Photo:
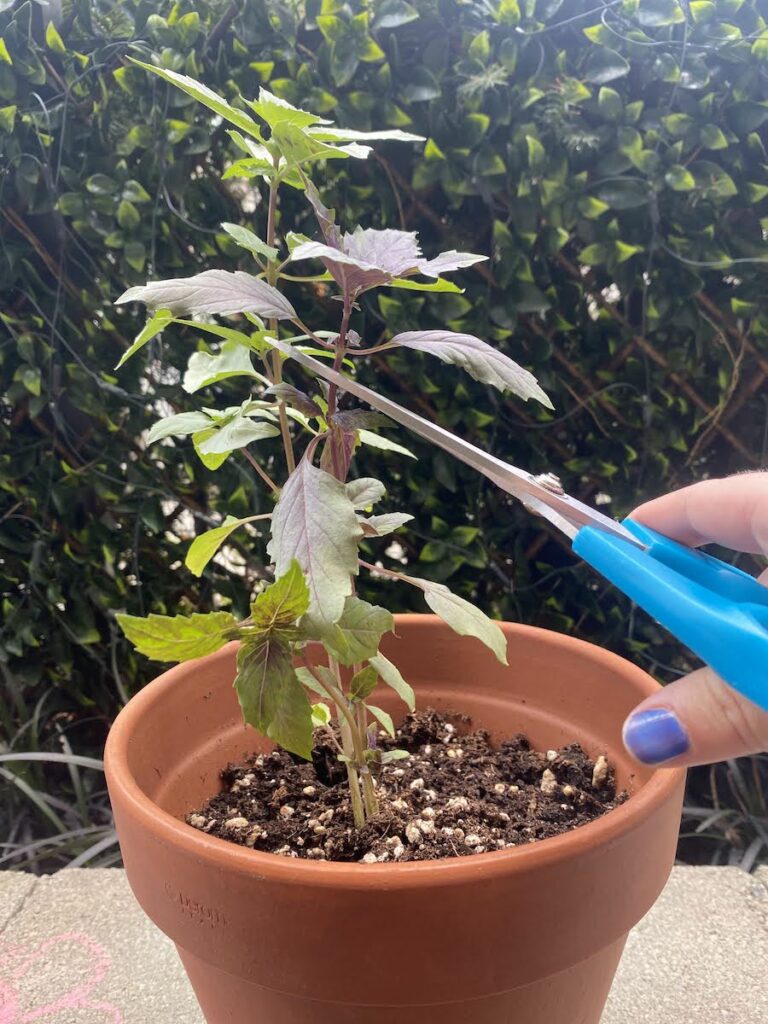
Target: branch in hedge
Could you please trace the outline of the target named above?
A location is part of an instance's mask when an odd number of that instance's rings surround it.
[[[714,410],[708,404],[688,382],[674,371],[670,371],[669,362],[648,340],[636,332],[627,319],[610,303],[603,297],[600,290],[589,291],[589,297],[601,306],[632,335],[633,342],[647,354],[655,363],[668,372],[669,378],[696,406],[707,414],[711,414]],[[717,429],[731,444],[736,451],[752,465],[760,465],[760,460],[740,440],[735,434],[722,424],[718,424]],[[560,252],[555,259],[580,283],[590,282],[591,276],[583,277],[576,267],[565,257]]]

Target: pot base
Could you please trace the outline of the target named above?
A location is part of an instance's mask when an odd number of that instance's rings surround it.
[[[208,1024],[363,1024],[529,1024],[543,1020],[550,1024],[598,1024],[626,941],[624,936],[593,956],[565,970],[509,992],[467,1001],[416,1006],[366,1006],[326,1002],[282,993],[225,973],[177,946],[178,953],[191,982]],[[418,972],[418,964],[410,970]]]

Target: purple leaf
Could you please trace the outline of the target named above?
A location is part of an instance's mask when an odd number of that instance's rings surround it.
[[[437,278],[440,274],[471,266],[479,262],[487,260],[487,256],[470,253],[464,253],[451,250],[440,254],[432,260],[422,261],[419,266],[419,271],[426,276]]]
[[[336,422],[336,416],[329,424],[329,429],[325,436],[325,442],[320,463],[321,468],[341,480],[345,480],[349,470],[357,439],[357,432],[353,429],[349,429]]]
[[[526,400],[534,398],[547,407],[552,409],[552,404],[534,376],[503,353],[475,336],[441,330],[406,332],[395,336],[389,343],[393,346],[402,346],[431,354],[445,362],[457,365],[464,369],[476,380],[492,385],[502,392],[511,391]]]
[[[340,235],[334,225],[335,237],[330,234],[328,228],[330,214],[322,205],[318,212],[319,198],[310,196],[327,243],[305,242],[291,249],[291,260],[315,258],[320,259],[345,294],[357,294],[373,287],[391,284],[417,274],[438,278],[441,273],[472,265],[488,257],[469,253],[460,253],[454,250],[441,254],[431,261],[423,258],[416,233],[389,229],[365,229],[359,226],[353,232]]]
[[[302,174],[305,187],[305,193],[314,211],[326,242],[335,249],[341,248],[341,233],[335,222],[334,211],[325,207],[314,184]]]
[[[288,570],[294,558],[298,561],[310,590],[310,610],[308,615],[314,623],[326,628],[341,618],[346,598],[352,593],[352,578],[358,571],[357,546],[361,531],[352,503],[343,484],[331,475],[315,467],[304,457],[283,487],[272,517],[272,535],[267,551],[276,564],[275,572],[278,577]]]
[[[419,262],[422,259],[416,232],[407,232],[394,229],[365,229],[359,226],[351,233],[346,233],[343,237],[343,249],[350,256],[387,272],[390,277],[403,276],[417,271]]]
[[[393,424],[387,416],[380,413],[364,409],[354,409],[337,412],[332,418],[332,422],[346,430],[373,429]]]
[[[266,318],[290,319],[296,316],[295,310],[280,292],[265,282],[242,271],[230,272],[222,270],[210,270],[188,278],[170,279],[130,288],[116,300],[116,305],[138,300],[145,303],[150,309],[169,309],[174,315],[187,314],[216,313],[225,315],[243,312],[252,312]]]
[[[264,394],[276,396],[279,400],[284,401],[309,417],[319,417],[323,412],[310,396],[287,382],[281,382],[267,388]]]
[[[421,142],[426,141],[424,137],[395,129],[370,132],[363,132],[349,129],[330,127],[310,127],[307,133],[321,140],[333,142],[391,140],[409,142]]]

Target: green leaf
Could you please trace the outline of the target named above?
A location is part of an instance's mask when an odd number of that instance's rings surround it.
[[[57,208],[64,216],[82,218],[85,212],[85,205],[83,196],[76,192],[66,192],[59,195],[56,205]]]
[[[251,108],[274,130],[278,125],[305,128],[318,123],[329,124],[330,122],[316,115],[296,107],[284,99],[270,92],[262,87],[257,100],[250,103]]]
[[[637,130],[631,127],[624,127],[619,128],[617,135],[618,150],[622,153],[631,157],[636,156],[642,152],[643,147],[642,138]]]
[[[422,282],[414,279],[396,278],[382,286],[416,291],[450,293],[463,293],[463,290],[453,283],[442,278],[428,282]]]
[[[672,190],[685,192],[694,190],[696,186],[696,182],[693,176],[688,169],[683,166],[678,164],[670,167],[665,175],[665,182]]]
[[[405,447],[382,436],[365,429],[358,430],[358,438],[361,443],[380,450],[397,453],[415,459],[418,457]]]
[[[643,246],[637,245],[630,245],[617,239],[613,242],[614,256],[615,261],[619,264],[623,263],[634,255],[644,251]]]
[[[117,210],[117,220],[120,227],[126,230],[132,230],[140,224],[141,220],[140,214],[134,205],[127,200],[123,199],[120,203]]]
[[[709,161],[697,161],[689,167],[696,180],[697,186],[707,193],[713,198],[726,199],[738,194],[738,190],[734,181],[720,165]]]
[[[344,485],[333,476],[316,468],[304,457],[285,484],[273,513],[271,540],[267,549],[276,566],[276,575],[283,575],[294,558],[299,562],[309,586],[311,598],[309,618],[320,627],[328,629],[342,617],[346,599],[352,592],[352,577],[358,573],[357,543],[361,532],[352,503],[347,496]]]
[[[745,193],[750,203],[756,204],[762,201],[768,194],[768,185],[751,182],[747,182],[745,186]]]
[[[690,5],[690,10],[694,23],[698,24],[706,22],[715,16],[717,8],[715,3],[710,0],[691,0]]]
[[[352,701],[362,701],[371,694],[378,684],[379,679],[377,671],[369,665],[357,672],[350,681],[349,688],[349,696]]]
[[[219,649],[230,639],[232,630],[236,628],[237,622],[231,613],[222,611],[205,614],[193,614],[189,616],[170,616],[151,614],[145,618],[118,613],[116,619],[126,637],[140,653],[156,660],[178,662],[194,659],[214,652]]]
[[[183,437],[211,427],[213,422],[205,413],[199,412],[177,414],[163,419],[156,422],[147,434],[147,444],[151,444],[161,439],[171,436]]]
[[[735,103],[727,109],[726,116],[730,126],[737,135],[746,135],[760,128],[768,119],[768,103],[749,100]]]
[[[195,433],[192,437],[193,443],[196,453],[206,468],[213,471],[217,470],[228,458],[231,452],[215,454],[208,454],[201,450],[201,446],[217,432],[217,428],[213,426],[205,430]]]
[[[355,509],[366,509],[382,499],[386,493],[386,489],[381,481],[368,477],[363,477],[346,483],[346,494]]]
[[[389,713],[374,705],[366,704],[367,709],[378,721],[390,737],[395,738],[395,728],[393,720]]]
[[[313,728],[321,728],[327,726],[331,721],[331,712],[328,706],[324,703],[316,703],[311,706],[311,716]]]
[[[13,62],[9,51],[7,45],[2,37],[0,37],[0,61],[9,65],[12,66]]]
[[[701,142],[704,147],[711,150],[718,150],[727,148],[729,144],[723,132],[717,125],[711,124],[707,124],[701,128],[700,133]]]
[[[152,197],[149,194],[138,181],[132,179],[127,181],[123,187],[122,193],[122,197],[134,203],[142,204],[150,201]]]
[[[129,359],[162,331],[167,325],[173,321],[173,316],[169,310],[159,309],[153,315],[136,337],[129,349],[125,352],[116,365],[115,369],[119,369]]]
[[[275,581],[256,597],[251,606],[251,615],[254,626],[260,629],[269,631],[280,630],[285,631],[305,615],[309,608],[310,592],[298,561],[294,559],[286,572],[279,576]],[[251,520],[239,520],[237,525]]]
[[[410,103],[427,102],[438,98],[441,93],[440,85],[435,77],[427,67],[417,65],[409,71],[409,81],[401,83],[401,92],[404,99]]]
[[[238,415],[220,427],[214,429],[206,439],[201,439],[198,446],[199,453],[206,455],[227,455],[254,442],[279,435],[280,431],[274,424],[262,421],[257,422],[246,416]]]
[[[187,552],[185,559],[185,564],[192,573],[199,577],[202,573],[206,566],[229,536],[237,529],[247,523],[268,517],[261,515],[238,519],[228,515],[221,526],[210,530],[194,539]]]
[[[331,689],[337,686],[337,681],[335,675],[327,666],[315,665],[312,670],[304,667],[300,667],[296,668],[296,674],[303,686],[325,698],[331,699],[330,694]]]
[[[124,246],[123,253],[124,258],[130,267],[138,272],[143,271],[146,261],[146,249],[143,243],[136,241],[130,241]]]
[[[604,85],[600,90],[598,96],[598,107],[601,113],[609,120],[617,120],[622,116],[624,108],[621,97],[617,91]]]
[[[760,311],[758,303],[745,301],[734,297],[731,300],[731,309],[737,316],[744,317],[748,317],[754,315]]]
[[[372,25],[373,31],[380,31],[386,29],[394,29],[418,19],[419,15],[417,10],[405,0],[380,0],[374,10],[374,19]]]
[[[384,683],[394,690],[407,706],[412,713],[415,709],[415,694],[411,686],[405,681],[397,667],[382,654],[379,652],[368,659],[369,663],[377,672]]]
[[[188,367],[184,375],[182,386],[187,393],[194,393],[203,388],[232,377],[245,376],[260,379],[262,375],[254,369],[251,359],[251,350],[236,341],[225,341],[217,354],[201,351],[193,353],[189,360]]]
[[[496,19],[502,24],[513,26],[517,25],[521,19],[521,14],[518,0],[499,0],[496,10]]]
[[[678,137],[684,136],[694,125],[693,118],[686,114],[680,113],[674,113],[666,116],[662,118],[662,122],[671,135]]]
[[[600,264],[606,261],[607,253],[607,247],[602,243],[594,243],[583,248],[579,255],[579,259],[582,264],[591,266]]]
[[[11,134],[14,129],[17,111],[17,105],[9,105],[0,108],[0,127],[6,134]]]
[[[490,648],[502,664],[507,664],[507,640],[500,626],[469,602],[455,594],[445,585],[416,577],[404,576],[405,579],[421,589],[424,593],[428,606],[456,632],[460,635],[474,636]]]
[[[400,760],[408,759],[411,755],[410,752],[402,749],[394,749],[381,752],[380,757],[380,763],[383,765]],[[502,0],[502,2],[509,2],[509,0]]]
[[[262,241],[255,233],[240,225],[225,222],[221,225],[224,231],[241,247],[249,251],[255,256],[262,256],[271,261],[276,260],[279,255],[278,250]]]
[[[609,205],[612,209],[620,211],[646,205],[649,197],[649,187],[645,183],[631,179],[617,179],[600,185],[596,190],[598,198]]]
[[[86,179],[85,184],[86,189],[92,194],[98,196],[106,196],[113,195],[117,190],[117,183],[111,178],[104,174],[98,173],[92,175]]]
[[[274,637],[261,641],[243,643],[237,654],[238,672],[234,684],[245,721],[264,735],[272,739],[285,749],[307,759],[311,759],[313,725],[311,708],[304,689],[294,671],[290,649]]]
[[[625,116],[627,123],[634,124],[639,121],[645,106],[644,101],[639,100],[627,104],[625,108]]]
[[[376,654],[382,637],[385,633],[394,630],[394,620],[392,614],[383,607],[373,605],[354,596],[350,596],[346,600],[342,614],[336,623],[322,631],[321,638],[326,649],[343,665],[352,665],[366,660]]]
[[[645,27],[662,27],[681,23],[685,21],[685,16],[677,0],[643,0],[638,5],[635,15],[639,24]]]
[[[611,208],[609,204],[590,196],[582,196],[579,200],[577,205],[580,213],[587,219],[596,219]]]
[[[583,33],[589,41],[597,45],[607,45],[616,38],[603,24],[590,26],[583,29]]]
[[[540,168],[546,161],[546,150],[540,141],[536,138],[530,135],[526,135],[527,150],[529,167],[533,169]]]
[[[172,71],[141,62],[131,57],[133,63],[168,81],[227,121],[231,123],[249,135],[261,140],[261,133],[258,125],[247,113],[234,107],[208,87],[185,75]]]
[[[42,381],[41,372],[38,367],[34,367],[26,363],[22,363],[16,370],[13,377],[14,381],[22,383],[26,390],[31,394],[35,396],[40,396],[42,388]]]
[[[630,64],[622,55],[614,50],[602,47],[591,54],[583,74],[586,81],[598,84],[603,84],[627,75],[630,69]]]
[[[490,37],[487,30],[483,30],[475,35],[468,47],[467,51],[470,57],[483,63],[487,62],[491,52]]]

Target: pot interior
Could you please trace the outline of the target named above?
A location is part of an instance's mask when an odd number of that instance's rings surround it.
[[[418,706],[470,716],[473,726],[487,729],[497,742],[523,732],[536,748],[546,750],[579,741],[592,757],[604,752],[616,769],[619,788],[635,792],[651,778],[654,770],[636,765],[622,748],[621,729],[625,716],[658,686],[644,671],[605,650],[558,634],[514,624],[503,625],[509,640],[509,666],[504,666],[477,640],[457,636],[434,616],[397,616],[397,635],[388,637],[382,648],[416,690]],[[233,687],[236,645],[232,644],[206,659],[175,668],[150,684],[136,699],[142,705],[127,752],[129,769],[145,796],[174,817],[181,817],[220,791],[220,770],[230,761],[237,762],[255,751],[264,752],[273,745],[243,724]],[[394,693],[382,684],[375,700],[398,720],[407,712]]]

